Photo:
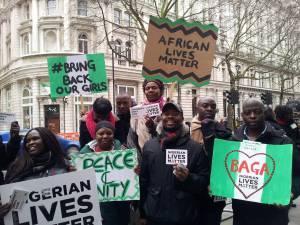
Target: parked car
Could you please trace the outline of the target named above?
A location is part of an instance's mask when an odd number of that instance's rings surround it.
[[[79,152],[80,148],[80,146],[79,141],[70,140],[66,139],[59,135],[56,135],[57,139],[61,146],[65,154],[71,154],[69,153]],[[9,141],[10,137],[10,132],[8,131],[0,131],[0,135],[4,144],[5,144]],[[20,136],[24,137],[29,130],[30,129],[21,129],[20,132]]]

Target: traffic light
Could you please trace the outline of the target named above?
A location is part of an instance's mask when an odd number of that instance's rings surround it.
[[[224,96],[226,96],[227,100],[228,103],[231,104],[238,104],[239,102],[239,92],[237,90],[233,89],[230,90],[232,91],[228,91],[228,90],[224,92],[223,93]]]
[[[271,105],[272,103],[272,93],[270,92],[264,92],[262,93],[261,94],[261,98],[262,102],[266,105]]]

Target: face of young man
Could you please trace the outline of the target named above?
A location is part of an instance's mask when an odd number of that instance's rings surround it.
[[[130,97],[126,96],[120,96],[116,98],[116,104],[117,114],[121,115],[128,114],[130,110],[131,102],[131,101]]]
[[[243,108],[242,117],[247,127],[251,129],[259,129],[262,127],[264,127],[264,110],[263,105],[257,102],[253,102],[246,104]]]
[[[206,119],[215,119],[215,116],[217,111],[216,107],[216,103],[214,99],[210,98],[201,98],[198,103],[197,110],[198,108],[198,117],[200,121]]]
[[[178,129],[182,123],[183,121],[183,117],[182,113],[177,110],[174,108],[170,108],[163,112],[162,115],[162,123],[163,127],[165,130],[174,131]]]

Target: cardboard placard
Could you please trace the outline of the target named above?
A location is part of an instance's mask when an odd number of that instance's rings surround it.
[[[145,105],[139,106],[135,106],[130,108],[130,110],[131,118],[135,118],[133,119],[140,118],[144,118],[147,114],[149,117],[153,117],[161,115],[161,111],[158,103],[156,103],[154,104]]]
[[[87,95],[93,93],[107,92],[107,81],[105,65],[104,58],[104,54],[87,54],[85,55],[79,55],[60,57],[54,57],[48,58],[48,71],[50,83],[51,97],[53,98],[66,96],[71,95]]]
[[[166,164],[168,165],[172,165],[181,164],[185,166],[187,166],[188,162],[188,152],[187,150],[179,149],[166,149]]]
[[[182,19],[173,22],[165,18],[158,18],[150,16],[150,19],[147,38],[147,43],[144,56],[144,61],[142,74],[147,79],[159,79],[165,82],[178,82],[182,84],[190,83],[199,87],[208,84],[211,74],[216,46],[218,28],[212,24],[208,25],[204,25],[198,22],[189,23]]]
[[[269,145],[250,141],[238,142],[215,139],[213,154],[211,178],[210,179],[210,187],[213,195],[261,203],[286,205],[290,203],[292,167],[292,145]]]
[[[114,201],[118,201],[139,200],[140,196],[139,179],[138,175],[134,171],[134,169],[137,165],[137,153],[135,149],[130,149],[126,150],[104,151],[99,153],[71,154],[72,163],[76,168],[78,170],[83,170],[91,167],[95,169],[96,173],[97,181],[98,199],[102,202]]]
[[[1,202],[5,203],[10,201],[10,197],[15,189],[28,191],[29,192],[27,201],[19,210],[11,210],[4,218],[5,225],[11,225],[22,224],[26,225],[33,224],[47,225],[62,224],[87,224],[102,225],[99,203],[97,196],[95,173],[93,169],[75,172],[74,172],[37,179],[0,186]]]
[[[16,121],[16,115],[13,113],[1,113],[0,111],[0,123],[10,123],[14,121]]]

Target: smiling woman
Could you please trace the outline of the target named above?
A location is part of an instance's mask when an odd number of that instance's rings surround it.
[[[18,155],[16,159],[9,167],[6,174],[5,179],[5,184],[11,183],[40,178],[63,173],[67,172],[68,167],[65,161],[64,155],[62,150],[56,138],[55,134],[46,128],[40,127],[30,129],[24,137],[23,146],[24,151]],[[0,205],[0,225],[1,223],[1,219],[8,213],[12,206],[8,203],[9,204]]]
[[[43,177],[60,173],[63,173],[67,171],[67,165],[66,165],[63,152],[55,136],[51,131],[46,128],[40,127],[30,129],[24,138],[23,145],[24,151],[17,158],[8,169],[7,174],[5,178],[5,183],[10,183]]]

